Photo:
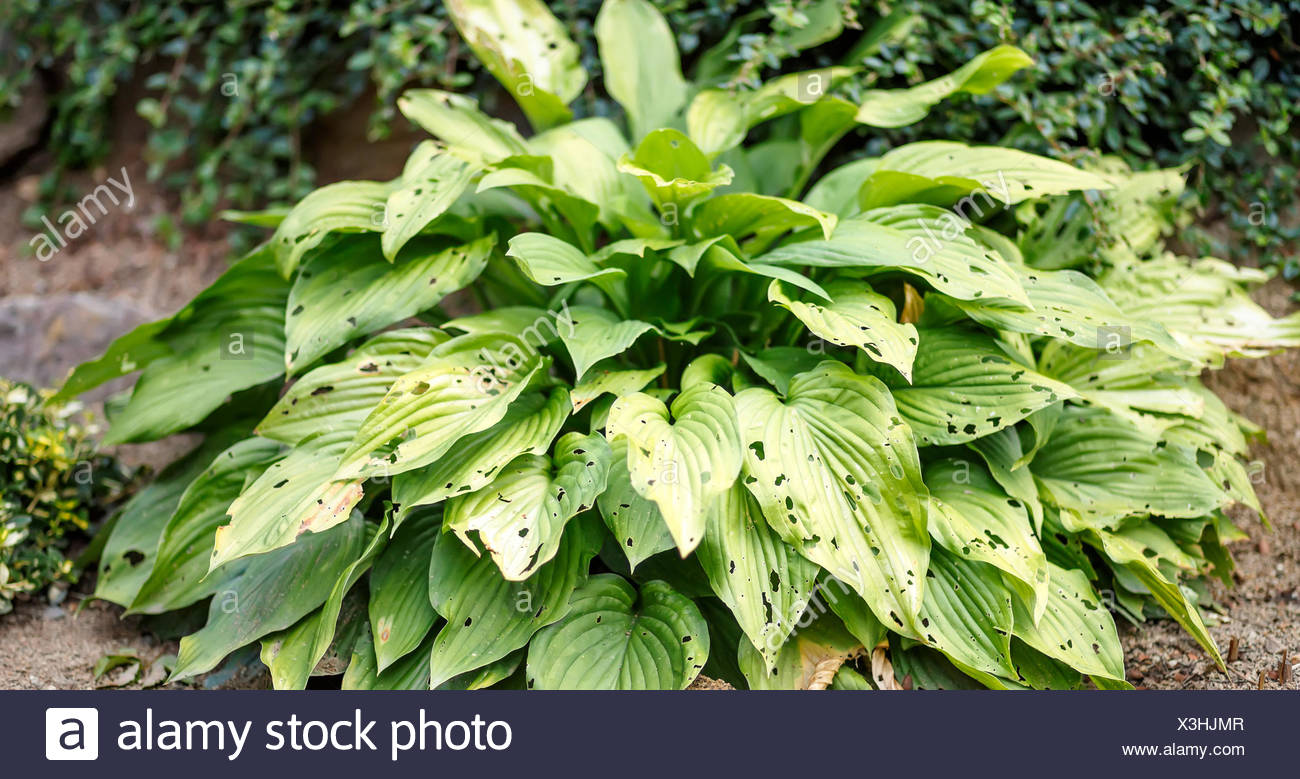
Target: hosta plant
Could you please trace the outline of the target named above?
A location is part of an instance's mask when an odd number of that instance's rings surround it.
[[[274,224],[274,235],[172,318],[137,328],[69,377],[66,394],[139,369],[135,389],[115,407],[109,442],[140,442],[195,428],[207,437],[126,508],[101,563],[100,595],[145,615],[207,605],[207,625],[182,641],[174,678],[203,674],[240,646],[256,643],[277,687],[303,687],[313,673],[342,673],[343,687],[683,688],[702,672],[748,687],[1124,687],[1114,616],[1169,615],[1220,658],[1201,616],[1198,579],[1231,568],[1224,543],[1239,535],[1222,511],[1235,502],[1258,508],[1245,458],[1251,428],[1199,383],[1200,370],[1300,342],[1300,319],[1272,320],[1245,294],[1255,272],[1168,255],[1159,244],[1178,174],[1081,169],[1009,149],[927,140],[834,168],[822,162],[851,127],[905,125],[954,92],[987,92],[1029,61],[1010,46],[986,52],[958,71],[909,90],[840,95],[841,69],[789,74],[742,93],[684,78],[668,24],[644,0],[609,0],[595,21],[607,92],[623,106],[625,122],[571,118],[568,103],[590,85],[559,23],[535,0],[449,3],[457,27],[486,67],[516,94],[532,133],[485,115],[467,97],[429,90],[408,93],[400,107],[430,133],[395,180],[340,182],[315,191]]]

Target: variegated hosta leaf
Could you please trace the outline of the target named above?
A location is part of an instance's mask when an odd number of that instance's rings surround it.
[[[969,459],[946,458],[930,464],[925,470],[925,482],[930,491],[932,501],[929,516],[929,529],[934,539],[959,559],[980,561],[1003,571],[1020,583],[1035,619],[1039,618],[1046,603],[1048,581],[1047,560],[1036,537],[1026,507],[1019,501],[1010,497],[981,465]]]
[[[448,146],[452,152],[483,165],[527,152],[525,141],[514,126],[508,122],[490,117],[480,111],[475,100],[459,94],[430,89],[419,89],[405,92],[397,101],[398,107],[409,120],[428,131]]]
[[[1067,512],[1061,512],[1063,525],[1069,530],[1082,533],[1088,542],[1099,549],[1112,563],[1124,567],[1141,582],[1165,611],[1195,638],[1222,670],[1224,663],[1216,643],[1206,628],[1199,609],[1179,584],[1177,577],[1167,576],[1161,569],[1159,562],[1167,561],[1185,569],[1195,567],[1195,560],[1186,556],[1159,528],[1149,523],[1113,532],[1082,525]]]
[[[627,272],[615,267],[602,267],[576,247],[566,241],[540,233],[521,233],[510,239],[507,255],[515,259],[526,275],[535,282],[547,286],[552,286],[578,281],[609,278],[616,279],[625,276]]]
[[[1190,379],[1185,390],[1196,395],[1203,402],[1202,413],[1196,418],[1182,418],[1164,431],[1162,438],[1174,445],[1186,446],[1199,454],[1203,452],[1213,460],[1205,469],[1212,480],[1232,498],[1262,514],[1262,508],[1253,486],[1252,473],[1244,459],[1249,453],[1249,444],[1238,417],[1226,407],[1219,398],[1197,381]]]
[[[915,360],[911,384],[890,383],[899,410],[923,443],[931,445],[948,445],[968,442],[1015,424],[1039,409],[1062,400],[1076,397],[1078,393],[1067,385],[1044,376],[1011,360],[992,337],[977,332],[954,329],[923,329],[918,332],[921,343]]]
[[[955,204],[953,209],[967,218],[972,208],[982,215],[984,209],[996,210],[1002,205],[1013,205],[1028,199],[1063,194],[1077,190],[1105,190],[1113,187],[1108,179],[1058,161],[1009,148],[986,146],[973,146],[951,141],[922,141],[895,148],[883,155],[874,171],[861,186],[860,204],[864,210],[904,202],[931,202],[941,205]]]
[[[675,398],[670,409],[661,401],[643,392],[619,397],[611,408],[606,427],[610,441],[624,436],[628,441],[626,460],[631,482],[636,491],[657,505],[683,557],[695,549],[704,533],[709,505],[718,495],[730,488],[740,471],[742,455],[734,398],[719,386],[701,381],[687,388]]]
[[[1038,360],[1040,368],[1045,374],[1066,382],[1078,391],[1081,400],[1091,405],[1106,409],[1127,421],[1146,434],[1158,436],[1184,419],[1200,417],[1205,410],[1205,400],[1186,386],[1190,376],[1200,372],[1196,363],[1175,358],[1147,344],[1122,345],[1104,352],[1074,346],[1062,341],[1052,341],[1043,346]],[[1105,337],[1112,338],[1113,331]]]
[[[691,202],[732,180],[734,172],[726,164],[714,169],[705,155],[686,135],[674,129],[662,128],[650,132],[641,140],[634,153],[626,153],[618,160],[618,169],[639,179],[660,211],[666,215],[670,209],[675,217]]]
[[[336,480],[332,477],[351,437],[350,431],[319,434],[300,443],[248,485],[228,508],[229,523],[216,529],[209,570],[214,570],[234,559],[263,553],[293,543],[305,534],[322,532],[346,520],[363,495],[361,479]]]
[[[461,36],[484,66],[508,91],[538,130],[568,120],[572,115],[566,105],[576,98],[586,84],[587,75],[580,63],[580,49],[568,36],[565,27],[540,0],[450,0],[446,8]]]
[[[862,215],[840,221],[830,239],[791,243],[761,255],[758,261],[779,266],[836,268],[846,272],[865,275],[882,270],[902,270],[917,276],[947,295],[964,300],[1003,298],[1025,304],[1028,300],[1011,267],[1004,259],[979,244],[964,233],[969,224],[948,210],[926,205],[908,205],[874,210]]]
[[[573,387],[569,393],[575,414],[588,404],[605,394],[612,394],[616,398],[642,390],[649,383],[664,373],[665,367],[662,363],[655,367],[643,370],[596,370]]]
[[[801,554],[851,586],[865,598],[878,618],[893,629],[916,635],[930,545],[926,527],[927,495],[911,430],[898,414],[889,391],[877,379],[856,375],[841,363],[829,361],[792,379],[785,402],[768,390],[751,387],[735,397],[745,449],[745,473],[741,479],[757,499],[768,524]]]
[[[393,261],[407,242],[446,211],[466,189],[475,171],[475,167],[443,151],[438,145],[430,141],[422,142],[407,160],[403,173],[386,202],[384,230],[381,239],[383,254],[389,261]]]
[[[660,11],[648,0],[610,0],[602,4],[594,25],[603,69],[605,85],[611,95],[626,110],[634,141],[651,130],[671,124],[673,117],[685,102],[688,88],[682,76],[675,36]]]
[[[693,210],[691,217],[694,229],[703,236],[730,235],[738,241],[753,235],[762,245],[788,231],[819,227],[823,238],[830,238],[837,223],[835,215],[825,213],[795,200],[752,193],[726,193],[706,200]]]
[[[463,335],[436,347],[421,367],[400,377],[362,423],[340,463],[334,479],[352,479],[376,475],[395,475],[439,460],[461,437],[488,429],[503,418],[509,406],[548,363],[532,345],[506,334]]]
[[[956,93],[986,94],[1019,70],[1032,65],[1034,60],[1015,46],[1001,45],[976,56],[960,68],[946,75],[909,88],[870,90],[863,93],[862,101],[855,118],[857,122],[878,127],[901,127],[921,120],[936,103]]]
[[[290,626],[326,601],[340,576],[360,557],[365,539],[365,522],[355,513],[350,520],[325,532],[307,535],[298,543],[251,559],[239,575],[227,582],[211,602],[208,621],[204,628],[181,640],[176,665],[169,680],[178,681],[212,670],[229,652],[272,633]]]
[[[419,367],[435,347],[449,339],[446,334],[434,328],[407,328],[383,333],[365,342],[344,360],[316,368],[294,383],[259,424],[256,431],[261,436],[293,445],[321,432],[354,431],[385,394],[398,377]]]
[[[413,507],[435,504],[449,498],[477,491],[489,484],[503,467],[522,455],[541,455],[546,453],[570,412],[569,403],[562,388],[548,394],[526,393],[510,406],[501,420],[486,430],[466,436],[456,443],[455,449],[430,465],[396,475],[393,480],[393,499],[402,518]]]
[[[574,363],[576,380],[580,382],[591,367],[601,360],[622,354],[642,335],[657,328],[652,324],[637,320],[624,320],[616,314],[605,309],[591,306],[566,307],[563,317],[557,317],[559,335]]]
[[[220,453],[185,487],[159,538],[154,566],[128,606],[132,613],[159,614],[196,603],[220,587],[223,575],[207,577],[214,532],[226,520],[228,508],[249,481],[264,471],[280,454],[281,447],[274,442],[259,438],[250,438],[236,443]]]
[[[234,393],[275,379],[284,372],[284,308],[290,286],[275,272],[271,250],[265,246],[240,260],[204,293],[169,322],[151,348],[139,343],[137,352],[128,347],[117,355],[122,361],[138,357],[149,360],[124,407],[110,415],[111,426],[101,443],[107,445],[154,440],[189,427],[203,420]],[[115,376],[137,369],[126,363]]]
[[[634,570],[639,563],[652,555],[674,548],[675,543],[665,520],[654,502],[638,493],[632,484],[627,458],[628,438],[621,437],[613,440],[610,445],[612,454],[607,487],[596,500],[602,517],[628,561],[629,569]]]
[[[593,575],[570,599],[568,614],[559,622],[539,631],[529,647],[527,669],[529,689],[685,689],[705,665],[710,649],[708,626],[692,601],[674,591],[666,582],[656,580],[643,585],[639,593],[625,580],[614,574]]]
[[[507,580],[522,582],[556,554],[565,525],[576,515],[595,506],[597,496],[605,489],[612,455],[605,439],[598,434],[584,435],[575,432],[563,436],[556,444],[553,457],[523,454],[507,465],[485,486],[475,492],[448,499],[443,528],[455,532],[471,549],[475,547],[468,534],[474,531]]]
[[[993,566],[973,560],[943,548],[933,548],[931,554],[920,625],[924,639],[962,667],[994,676],[1017,678],[1010,653],[1013,619],[1012,590],[1005,586],[1000,571]],[[1044,569],[1043,584],[1048,582]]]
[[[819,568],[788,545],[768,526],[756,501],[742,484],[736,483],[710,505],[705,535],[698,549],[700,561],[715,593],[730,609],[751,643],[772,664],[778,651],[793,630],[797,619],[810,602]]]
[[[377,330],[433,307],[448,294],[468,285],[482,272],[495,243],[495,236],[484,237],[464,246],[445,247],[445,241],[431,238],[413,239],[393,263],[383,258],[374,239],[362,236],[344,239],[313,255],[304,265],[289,296],[286,323],[286,365],[291,373],[300,370],[351,338]]]
[[[1124,333],[1124,348],[1130,343],[1140,341],[1150,342],[1171,355],[1186,358],[1185,352],[1159,323],[1142,318],[1133,318],[1123,312],[1091,278],[1072,270],[1041,270],[1013,267],[1033,309],[1018,307],[999,300],[952,301],[974,320],[995,329],[1049,336],[1092,349],[1107,349],[1107,334]]]
[[[433,626],[438,616],[429,600],[428,573],[434,545],[441,528],[441,509],[428,509],[409,513],[404,523],[396,529],[391,542],[375,561],[369,580],[369,596],[368,613],[377,673],[381,673],[418,647]],[[427,647],[424,660],[428,660]]]
[[[801,301],[791,297],[791,290],[783,288],[780,282],[773,282],[768,291],[768,299],[788,309],[815,335],[837,346],[855,346],[867,353],[872,359],[893,366],[910,382],[918,341],[916,327],[911,324],[899,324],[893,301],[874,292],[865,282],[842,280],[829,283],[825,288],[831,299],[828,303],[811,299]]]
[[[1031,647],[1083,673],[1120,681],[1124,680],[1123,653],[1111,614],[1105,607],[1082,571],[1064,569],[1049,563],[1049,601],[1042,618],[1036,622],[1019,599],[1013,598],[1014,616],[1014,634]]]
[[[281,221],[272,239],[276,265],[282,278],[291,278],[302,258],[333,232],[381,232],[384,226],[386,201],[393,187],[391,183],[371,181],[344,181],[322,187],[305,196]]]
[[[1280,349],[1300,346],[1300,312],[1275,320],[1249,297],[1242,285],[1263,281],[1268,277],[1256,269],[1238,268],[1220,260],[1206,259],[1191,263],[1171,255],[1114,268],[1100,279],[1101,286],[1133,318],[1161,323],[1182,346],[1203,362],[1217,367],[1229,356],[1259,357]]]
[[[361,555],[342,571],[322,606],[287,629],[267,636],[262,641],[261,659],[268,669],[275,689],[305,689],[310,677],[334,642],[344,599],[358,579],[369,570],[375,558],[388,542],[389,517],[385,516],[384,520],[375,530]]]
[[[1008,496],[1020,502],[1029,512],[1036,533],[1042,532],[1043,510],[1032,473],[1023,467],[1025,456],[1018,429],[1010,427],[967,443],[968,448],[980,454],[992,477]]]
[[[480,668],[524,647],[539,629],[563,617],[569,610],[574,589],[587,579],[588,565],[599,544],[596,535],[579,520],[568,529],[554,558],[523,583],[507,581],[489,555],[478,555],[449,533],[437,539],[429,569],[429,596],[435,610],[447,620],[436,636],[431,652],[430,683],[433,688],[460,674]]]
[[[1030,467],[1044,494],[1059,507],[1078,513],[1089,526],[1110,527],[1129,516],[1151,514],[1172,517],[1199,517],[1222,505],[1228,499],[1208,477],[1191,453],[1174,447],[1160,446],[1157,438],[1144,434],[1105,410],[1068,407],[1051,438],[1035,456]]]

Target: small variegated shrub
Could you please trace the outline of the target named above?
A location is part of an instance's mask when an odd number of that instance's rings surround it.
[[[1258,507],[1246,458],[1252,428],[1199,383],[1201,370],[1300,343],[1300,317],[1273,321],[1245,292],[1262,276],[1210,259],[1191,261],[1162,249],[1181,182],[1176,171],[1083,170],[1015,150],[927,140],[834,168],[822,162],[851,127],[906,125],[954,92],[988,92],[1029,62],[1016,48],[997,47],[950,75],[911,89],[842,96],[843,68],[793,74],[741,93],[683,77],[669,25],[645,0],[609,0],[594,22],[607,92],[624,108],[625,128],[604,117],[572,121],[568,104],[591,85],[560,25],[537,0],[466,0],[448,5],[465,41],[516,97],[534,133],[483,114],[469,98],[433,90],[407,93],[399,107],[430,133],[394,181],[350,181],[319,188],[286,214],[258,217],[276,232],[174,317],[133,330],[68,379],[69,395],[138,369],[135,390],[115,407],[108,442],[137,442],[195,429],[207,437],[128,506],[108,543],[98,594],[145,615],[207,606],[207,625],[182,641],[174,678],[195,677],[255,641],[277,687],[303,687],[313,673],[340,673],[347,688],[685,688],[700,672],[752,688],[1026,687],[1127,686],[1113,615],[1174,617],[1219,661],[1201,615],[1204,575],[1229,576],[1230,504]]]

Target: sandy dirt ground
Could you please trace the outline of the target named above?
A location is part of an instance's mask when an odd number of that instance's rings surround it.
[[[152,225],[172,206],[145,184],[143,172],[126,163],[138,193],[135,209],[110,214],[47,263],[37,262],[23,251],[33,233],[18,218],[34,196],[34,177],[43,164],[38,156],[0,186],[0,375],[49,385],[58,383],[75,363],[98,355],[111,340],[134,325],[174,311],[221,272],[229,258],[222,228],[214,227],[188,235],[178,250],[169,249]],[[1252,538],[1234,549],[1238,565],[1235,588],[1213,590],[1225,610],[1211,629],[1225,654],[1236,644],[1226,675],[1218,671],[1197,646],[1172,620],[1151,620],[1139,628],[1121,626],[1130,681],[1142,689],[1299,688],[1300,664],[1289,674],[1284,670],[1300,661],[1300,352],[1254,361],[1237,361],[1207,380],[1232,407],[1266,428],[1269,440],[1254,452],[1265,464],[1262,483],[1256,484],[1273,530],[1242,513],[1237,520]],[[13,614],[0,618],[0,688],[84,688],[92,685],[92,668],[102,656],[128,646],[147,661],[175,652],[175,643],[155,640],[136,621],[120,619],[120,610],[101,603],[77,608],[91,587],[83,580],[60,608],[40,601],[21,604]],[[188,445],[182,440],[120,448],[119,454],[131,464],[162,466]],[[370,178],[397,172],[410,140],[397,139],[366,158],[369,164],[392,170],[371,169]],[[1294,309],[1286,285],[1275,281],[1260,291],[1259,299],[1277,315]],[[359,174],[345,167],[331,172],[326,161],[355,159],[355,155],[321,153],[326,181]],[[111,162],[84,177],[88,190],[123,164]],[[361,141],[347,137],[346,122],[338,132],[344,148]],[[244,679],[233,683],[255,687],[263,682]]]

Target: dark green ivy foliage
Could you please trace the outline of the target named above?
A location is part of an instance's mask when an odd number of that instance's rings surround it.
[[[1255,250],[1266,264],[1279,264],[1289,279],[1300,275],[1300,259],[1293,248],[1300,229],[1294,214],[1300,158],[1300,137],[1291,126],[1300,101],[1300,2],[1263,0],[1140,2],[1098,2],[1094,0],[1013,0],[1009,2],[924,0],[879,5],[890,13],[882,19],[860,12],[867,27],[887,38],[879,50],[851,64],[867,67],[864,83],[881,86],[920,81],[956,67],[999,42],[1014,43],[1036,60],[1013,91],[1006,88],[991,96],[968,98],[979,106],[959,102],[880,142],[885,147],[912,140],[940,137],[1006,145],[1076,161],[1095,152],[1122,155],[1133,168],[1186,166],[1189,170],[1188,200],[1207,218],[1223,218],[1232,230],[1228,241],[1200,229],[1187,236],[1198,251],[1240,260]]]
[[[145,151],[151,178],[160,178],[180,194],[186,221],[200,222],[211,217],[217,207],[249,208],[293,201],[311,191],[316,173],[303,154],[304,132],[316,119],[355,102],[373,88],[376,102],[370,121],[371,137],[384,137],[396,115],[395,100],[401,89],[411,85],[464,88],[475,81],[468,49],[458,42],[442,0],[335,0],[305,4],[282,0],[218,3],[176,1],[139,3],[126,0],[13,0],[0,4],[0,114],[19,103],[25,88],[45,70],[56,78],[50,143],[59,169],[43,182],[43,196],[58,199],[60,171],[94,164],[108,155],[114,136],[109,118],[114,98],[126,84],[143,75],[145,95],[134,108],[151,126]],[[685,51],[719,37],[740,5],[713,0],[706,3],[664,2]],[[578,0],[554,5],[583,49],[583,64],[598,63],[589,22],[599,8],[599,0]]]

